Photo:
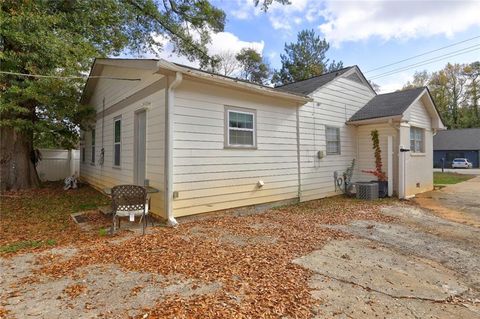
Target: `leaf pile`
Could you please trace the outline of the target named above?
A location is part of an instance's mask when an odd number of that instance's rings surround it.
[[[200,295],[189,299],[174,295],[144,311],[151,318],[255,318],[259,317],[268,318],[287,316],[294,318],[312,317],[313,301],[308,286],[310,272],[292,263],[293,259],[320,248],[330,240],[350,238],[347,234],[325,227],[325,224],[343,224],[355,219],[363,219],[390,222],[392,218],[379,214],[379,209],[387,201],[365,202],[336,197],[271,210],[262,214],[243,216],[224,216],[181,224],[177,229],[159,228],[150,234],[133,238],[117,244],[100,241],[81,246],[77,255],[69,259],[45,264],[37,273],[58,278],[74,274],[78,269],[89,265],[114,263],[120,265],[123,269],[183,277],[220,284],[222,288],[213,293]],[[232,241],[224,241],[225,233],[242,239],[246,244],[239,245]],[[258,241],[259,237],[271,237],[274,241]]]

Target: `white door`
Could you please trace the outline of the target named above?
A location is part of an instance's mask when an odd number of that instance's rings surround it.
[[[145,186],[146,172],[146,111],[143,110],[135,113],[135,124],[134,128],[135,132],[134,141],[134,182],[136,185]]]

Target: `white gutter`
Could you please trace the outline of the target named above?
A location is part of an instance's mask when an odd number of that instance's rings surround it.
[[[177,226],[178,224],[173,215],[173,144],[174,122],[174,111],[175,89],[179,86],[182,81],[183,77],[181,72],[176,72],[174,81],[168,85],[165,115],[165,124],[166,128],[165,133],[165,210],[167,217],[167,225],[173,227]]]

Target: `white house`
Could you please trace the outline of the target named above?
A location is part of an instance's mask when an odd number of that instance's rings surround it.
[[[175,217],[246,206],[311,200],[337,194],[333,178],[334,171],[343,172],[355,158],[356,163],[354,180],[371,180],[372,176],[366,175],[361,171],[375,169],[370,130],[379,130],[385,168],[388,173],[390,193],[405,198],[433,187],[432,158],[432,137],[436,130],[444,128],[427,88],[422,88],[377,96],[356,65],[310,79],[275,88],[263,86],[206,72],[161,60],[125,59],[97,59],[92,67],[91,76],[85,87],[82,102],[96,107],[96,122],[93,129],[82,133],[81,178],[99,189],[120,184],[147,184],[158,189],[158,193],[152,194],[152,212],[168,219],[170,223],[176,223]],[[411,150],[399,153],[400,148]]]

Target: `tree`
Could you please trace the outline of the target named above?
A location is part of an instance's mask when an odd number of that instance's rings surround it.
[[[95,57],[115,56],[126,53],[137,55],[148,53],[158,54],[162,49],[161,39],[167,38],[173,45],[175,53],[206,63],[211,60],[206,51],[206,45],[210,39],[211,32],[223,31],[225,22],[225,12],[211,5],[209,0],[170,0],[166,1],[146,0],[80,0],[58,1],[2,0],[0,15],[0,114],[0,190],[28,188],[39,186],[39,181],[35,166],[36,159],[35,144],[42,143],[72,147],[77,143],[79,128],[85,127],[93,116],[93,110],[78,103],[85,80],[84,76],[88,71]],[[265,11],[274,1],[284,5],[284,0],[260,0],[255,2]],[[38,77],[34,75],[43,75],[49,77]]]
[[[426,71],[415,72],[413,80],[406,83],[403,88],[405,89],[426,86],[429,88],[431,94],[445,125],[450,129],[455,128],[480,127],[480,111],[479,107],[480,77],[480,63],[479,61],[468,64],[452,64],[448,63],[444,68],[436,72],[430,73]]]
[[[403,87],[403,89],[407,89],[421,87],[427,86],[430,80],[430,74],[425,70],[421,71],[416,71],[413,76],[413,80],[410,82],[409,80]]]
[[[468,103],[470,107],[468,113],[465,117],[469,119],[469,121],[465,121],[464,126],[469,127],[480,127],[480,62],[478,61],[465,66],[464,69],[464,73],[467,78],[468,83],[467,86],[467,92]]]
[[[298,81],[320,75],[326,72],[334,71],[342,68],[344,64],[340,61],[338,62],[332,61],[329,65],[329,59],[326,58],[326,53],[330,47],[327,41],[316,35],[313,29],[311,30],[304,30],[298,33],[296,43],[285,44],[284,48],[285,54],[281,54],[281,58],[282,66],[280,70],[274,72],[272,82],[276,85],[280,85]]]
[[[223,75],[227,76],[231,76],[237,71],[239,67],[239,63],[237,59],[235,54],[231,51],[223,51],[213,56],[212,55],[212,60],[209,64],[205,65],[201,65],[200,68],[206,71]]]
[[[371,80],[368,80],[369,83],[373,90],[378,93],[379,91],[380,93],[380,85]]]
[[[268,64],[264,60],[261,54],[253,49],[249,48],[244,48],[235,56],[239,64],[240,68],[240,78],[248,81],[253,82],[260,84],[264,84],[269,77],[270,71]]]
[[[155,34],[168,34],[173,40],[176,50],[192,58],[207,59],[203,52],[210,30],[222,31],[226,14],[203,1],[192,1],[192,6],[185,6],[185,1],[169,1],[170,5],[160,9],[152,0],[122,1],[111,0],[93,1],[48,1],[6,0],[1,3],[1,70],[13,74],[0,74],[0,109],[1,159],[0,190],[36,187],[40,183],[35,167],[34,142],[60,141],[60,146],[73,147],[77,142],[79,125],[84,128],[94,110],[78,103],[84,82],[83,75],[89,69],[94,57],[105,57],[125,52],[138,53],[153,52],[162,48],[162,44],[156,39]],[[203,36],[197,41],[181,27],[187,21],[192,29]],[[34,77],[38,74],[50,77]]]

